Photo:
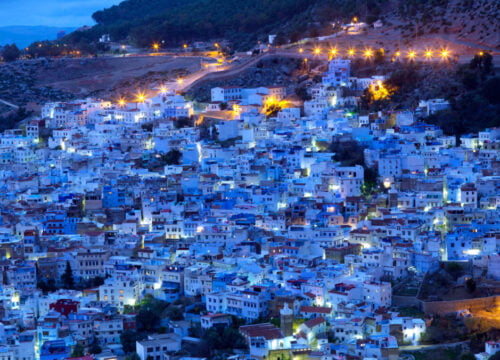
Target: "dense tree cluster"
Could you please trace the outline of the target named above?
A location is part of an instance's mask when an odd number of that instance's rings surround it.
[[[9,62],[15,61],[16,60],[20,57],[21,53],[16,44],[7,44],[2,47],[2,48],[0,52],[0,56],[2,57],[4,61]]]
[[[469,64],[459,67],[455,75],[461,83],[460,92],[455,96],[448,97],[452,108],[439,112],[431,116],[427,121],[434,123],[441,127],[448,134],[458,136],[467,133],[480,131],[489,127],[496,127],[500,126],[500,76],[493,76],[492,55],[485,53],[480,55],[476,55]]]
[[[94,13],[93,17],[98,25],[85,35],[95,37],[108,32],[114,40],[130,39],[140,46],[150,46],[154,42],[161,42],[168,45],[178,45],[185,41],[196,40],[208,40],[219,37],[231,40],[240,48],[253,44],[259,39],[264,40],[271,33],[277,34],[277,44],[283,44],[289,41],[295,41],[306,36],[316,36],[325,28],[331,29],[331,21],[348,19],[355,15],[366,14],[366,21],[371,22],[376,20],[381,14],[386,2],[382,0],[275,0],[271,1],[265,0],[248,1],[244,0],[126,0],[116,6]]]

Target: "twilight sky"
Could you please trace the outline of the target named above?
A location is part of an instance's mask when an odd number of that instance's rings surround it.
[[[91,18],[92,13],[98,10],[120,3],[122,0],[0,0],[0,26],[25,25],[33,26],[38,25],[42,25],[60,27],[78,27],[84,25],[93,25],[93,21]]]

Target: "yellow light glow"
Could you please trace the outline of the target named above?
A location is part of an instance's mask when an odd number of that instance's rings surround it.
[[[314,49],[314,53],[315,55],[319,55],[321,52],[321,48],[318,48],[318,47]]]
[[[373,56],[373,51],[370,49],[366,49],[364,52],[364,56],[367,58],[369,58]]]
[[[219,46],[219,44],[218,43],[214,43],[214,45],[217,49]]]
[[[330,50],[330,53],[332,56],[336,56],[338,52],[339,51],[335,48],[334,48]]]
[[[411,60],[415,59],[416,55],[416,52],[412,50],[410,50],[407,55],[407,57]]]
[[[125,99],[121,98],[118,100],[119,107],[120,106],[122,107],[125,106],[126,102]]]
[[[154,43],[152,46],[154,50],[158,50],[160,46],[159,45],[158,43]]]
[[[401,52],[400,51],[396,51],[395,54],[396,58],[397,57],[401,56]]]
[[[185,49],[189,46],[187,44],[183,44],[183,48]]]
[[[440,55],[443,59],[447,59],[448,58],[450,54],[449,50],[445,49],[444,49],[442,50],[441,51]]]
[[[142,102],[144,102],[146,98],[144,93],[138,93],[136,97],[136,102],[144,103]]]
[[[177,81],[177,82],[179,85],[183,84],[184,80],[182,78],[178,78]]]
[[[427,59],[428,59],[432,58],[433,54],[431,50],[426,50],[424,54]]]
[[[482,52],[481,50],[478,54],[479,56],[483,56],[484,54],[483,50]]]
[[[355,54],[355,50],[351,48],[351,49],[348,50],[348,55],[350,56],[354,56]]]
[[[304,51],[304,49],[303,48],[299,48],[298,52],[299,50],[299,53],[303,53]]]
[[[161,86],[160,88],[160,92],[161,94],[165,94],[166,93],[168,89],[164,86]]]
[[[358,22],[358,18],[357,17],[353,17],[353,23],[357,23]]]

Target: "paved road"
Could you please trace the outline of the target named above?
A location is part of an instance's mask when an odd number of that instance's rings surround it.
[[[1,99],[0,98],[0,103],[4,103],[3,104],[13,108],[15,109],[19,109],[19,106],[16,105]]]
[[[433,349],[453,347],[461,345],[468,345],[470,341],[461,341],[463,342],[447,343],[431,345],[417,345],[403,346],[399,347],[400,352],[401,351],[412,351],[431,350]]]

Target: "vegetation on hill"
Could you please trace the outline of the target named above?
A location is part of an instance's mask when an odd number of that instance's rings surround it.
[[[127,39],[139,46],[149,46],[154,42],[161,42],[167,45],[177,45],[189,40],[210,40],[216,38],[224,38],[234,42],[239,49],[254,44],[256,40],[266,40],[268,34],[278,34],[281,41],[296,40],[305,36],[315,36],[320,28],[327,27],[331,30],[331,22],[335,20],[347,19],[355,15],[363,15],[373,21],[382,13],[383,6],[389,2],[385,0],[259,0],[250,1],[241,0],[126,0],[119,4],[92,14],[97,25],[90,30],[74,32],[68,39],[79,42],[84,38],[95,39],[99,34],[109,33],[114,41]]]
[[[383,63],[378,67],[389,76],[382,86],[387,90],[387,96],[378,98],[376,97],[373,89],[367,89],[361,98],[360,111],[364,113],[382,110],[414,108],[418,106],[419,100],[426,100],[436,98],[444,98],[450,102],[450,108],[433,114],[424,121],[439,125],[446,134],[459,136],[468,133],[477,132],[487,128],[500,126],[500,77],[495,73],[492,61],[492,57],[487,51],[477,55],[467,64],[461,65],[450,63],[446,66],[442,64],[428,64],[411,62],[394,64]]]
[[[228,39],[239,49],[247,49],[253,46],[257,40],[266,41],[269,34],[278,34],[277,42],[282,43],[319,35],[331,32],[333,22],[350,20],[354,16],[370,24],[380,18],[390,23],[395,19],[398,28],[409,36],[454,31],[459,27],[462,34],[475,34],[474,40],[489,40],[493,34],[487,29],[491,19],[500,14],[500,6],[491,0],[481,0],[477,2],[469,0],[258,0],[251,1],[243,0],[126,0],[119,4],[94,13],[93,17],[97,25],[87,31],[75,31],[66,38],[72,43],[84,43],[95,42],[99,35],[110,34],[113,41],[127,40],[139,46],[148,47],[154,42],[160,42],[165,45],[178,45],[184,42],[222,38]]]

